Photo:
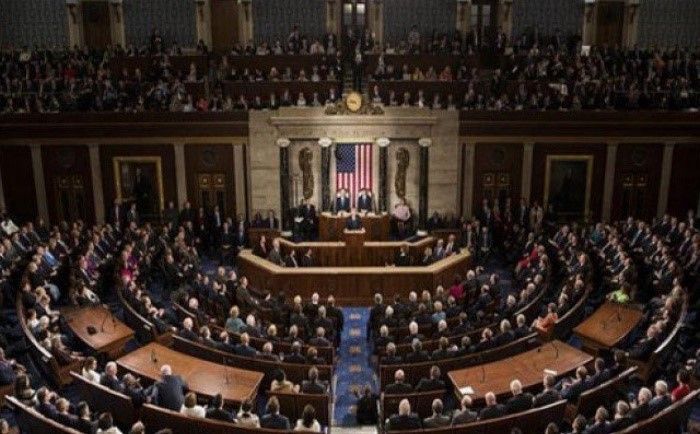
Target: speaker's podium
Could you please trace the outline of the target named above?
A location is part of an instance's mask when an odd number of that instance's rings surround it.
[[[344,229],[343,234],[346,250],[346,264],[355,264],[359,263],[359,258],[361,257],[366,237],[366,230],[363,228],[358,230]]]

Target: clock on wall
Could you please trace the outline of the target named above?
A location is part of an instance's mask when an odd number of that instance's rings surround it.
[[[359,111],[362,106],[362,95],[357,92],[350,92],[347,96],[345,102],[346,106],[349,111],[354,113]]]

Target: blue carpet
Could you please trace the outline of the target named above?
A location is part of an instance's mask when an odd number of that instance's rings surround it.
[[[335,410],[334,417],[336,425],[343,426],[356,426],[355,411],[356,398],[352,391],[359,389],[368,384],[376,391],[375,376],[369,361],[372,349],[366,338],[366,329],[369,316],[369,308],[364,307],[342,308],[345,318],[345,323],[338,355],[339,360],[336,366]]]

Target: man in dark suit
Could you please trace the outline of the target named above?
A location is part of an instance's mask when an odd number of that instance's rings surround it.
[[[350,199],[348,193],[346,189],[342,189],[336,194],[335,207],[335,213],[344,212],[349,212],[351,207]]]
[[[194,211],[191,207],[191,203],[188,201],[186,201],[179,215],[179,225],[183,225],[188,222],[192,222],[193,221],[195,216]]]
[[[213,397],[211,404],[206,411],[206,419],[212,419],[219,420],[227,422],[234,422],[235,418],[233,414],[223,408],[224,401],[222,395],[219,393]]]
[[[432,415],[428,417],[423,420],[423,428],[436,428],[448,426],[451,424],[451,418],[448,416],[443,414],[443,410],[444,408],[442,400],[438,399],[434,399],[432,403]]]
[[[668,390],[668,386],[666,382],[662,380],[655,381],[655,395],[649,403],[649,405],[653,415],[663,410],[672,404],[672,400],[671,396]]]
[[[313,253],[311,249],[307,249],[306,253],[301,257],[300,262],[300,266],[303,267],[310,267],[314,266],[314,264]]]
[[[242,333],[240,336],[240,343],[234,347],[234,352],[238,355],[245,357],[255,357],[257,354],[257,350],[251,347],[249,343],[250,339],[248,333]]]
[[[556,381],[554,376],[550,374],[546,374],[543,379],[543,391],[535,396],[534,405],[535,407],[539,407],[551,404],[561,399],[559,392],[555,388]]]
[[[418,415],[414,413],[411,413],[411,409],[409,401],[406,398],[399,402],[399,410],[398,415],[394,415],[389,418],[387,429],[391,431],[400,430],[414,430],[421,429],[422,425],[421,421]]]
[[[310,203],[308,199],[304,198],[302,203],[299,208],[299,216],[303,219],[301,223],[301,227],[302,233],[305,239],[311,239],[316,230],[316,220],[317,218],[316,209],[314,205]]]
[[[652,392],[648,388],[644,387],[639,390],[636,405],[633,404],[633,408],[631,412],[631,417],[635,422],[639,422],[644,420],[648,418],[653,414],[651,408],[649,404],[652,399]]]
[[[472,403],[472,399],[469,395],[465,395],[461,401],[461,409],[454,412],[452,419],[452,425],[457,425],[464,424],[476,421],[478,417],[477,413],[471,410]]]
[[[521,382],[516,379],[511,382],[510,388],[513,395],[505,404],[507,413],[512,414],[528,410],[532,408],[534,399],[532,394],[523,392]]]
[[[272,248],[268,254],[267,259],[271,262],[275,264],[280,266],[284,266],[284,262],[280,248],[280,244],[278,239],[274,239],[272,243]]]
[[[431,367],[430,374],[430,378],[422,378],[417,385],[415,389],[416,392],[422,392],[442,390],[445,389],[445,384],[441,377],[441,372],[438,366],[435,365]]]
[[[351,230],[358,230],[362,229],[362,221],[360,217],[357,213],[355,209],[356,208],[352,208],[350,212],[351,212],[350,216],[347,218],[346,223],[346,229]]]
[[[493,392],[487,392],[485,396],[485,402],[486,406],[482,409],[479,415],[479,419],[482,420],[498,418],[506,415],[506,407],[501,404],[497,403],[496,397]]]
[[[284,263],[285,267],[292,268],[298,268],[299,264],[296,258],[296,254],[295,250],[291,249],[289,253],[284,259]]]
[[[622,430],[634,424],[634,420],[630,415],[630,408],[628,403],[622,400],[617,402],[615,407],[616,411],[613,420],[608,427],[610,432],[617,432]]]
[[[362,189],[359,193],[357,199],[357,203],[356,208],[361,212],[371,212],[374,210],[373,201],[373,197],[371,193],[368,189]]]
[[[395,256],[394,261],[395,266],[411,266],[411,259],[408,253],[408,248],[406,244],[402,244],[399,249]]]
[[[314,394],[321,395],[326,393],[328,388],[323,382],[319,381],[319,373],[317,368],[314,366],[309,369],[308,374],[308,380],[303,381],[300,389],[301,393],[310,394]]]
[[[117,376],[117,366],[115,362],[111,361],[105,365],[105,371],[101,377],[100,384],[107,387],[112,390],[123,394],[125,390],[124,386]]]
[[[269,398],[267,405],[267,414],[266,414],[260,418],[260,426],[263,428],[282,430],[291,430],[289,419],[285,416],[279,414],[280,405],[277,397],[273,396]]]
[[[177,375],[173,375],[170,365],[165,364],[160,368],[161,376],[161,380],[154,385],[152,398],[154,403],[159,406],[169,409],[173,411],[179,412],[184,402],[184,394],[188,391],[188,387],[182,378]]]
[[[658,337],[660,333],[658,328],[655,324],[651,324],[647,330],[646,336],[635,343],[629,350],[628,357],[637,360],[646,360],[659,345],[659,341]]]
[[[275,229],[279,228],[279,222],[277,218],[276,219],[275,214],[273,210],[269,210],[267,218],[264,221],[264,227],[267,228],[271,229]]]
[[[115,199],[112,209],[110,213],[111,215],[111,221],[115,228],[122,228],[126,220],[123,214],[124,212],[122,208],[121,199]]]
[[[394,373],[394,383],[388,384],[385,388],[384,393],[392,395],[408,394],[414,391],[411,385],[404,382],[405,378],[405,374],[403,370],[399,369]]]

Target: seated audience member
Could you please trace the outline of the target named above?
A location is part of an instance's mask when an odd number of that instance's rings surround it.
[[[260,422],[258,416],[252,412],[253,408],[253,403],[249,400],[245,400],[242,404],[236,416],[236,422],[238,426],[252,428],[260,428]]]
[[[280,409],[278,398],[273,396],[268,399],[266,409],[266,413],[260,420],[260,426],[264,428],[282,430],[291,430],[289,419],[285,416],[278,413]]]
[[[122,431],[118,427],[114,425],[112,414],[108,412],[103,412],[99,417],[97,423],[97,434],[122,434]]]
[[[608,413],[607,409],[601,406],[596,411],[594,417],[594,423],[587,428],[586,434],[606,434],[610,432],[609,430]]]
[[[100,380],[100,384],[109,388],[110,389],[120,393],[124,393],[124,385],[119,379],[117,375],[117,364],[112,361],[105,364],[105,371]]]
[[[405,374],[403,370],[400,369],[395,372],[394,377],[394,383],[388,384],[383,391],[387,394],[396,395],[404,394],[408,394],[413,392],[413,388],[411,385],[404,382],[405,378]]]
[[[513,396],[507,401],[505,405],[507,413],[510,414],[517,413],[531,409],[533,406],[534,398],[532,394],[523,392],[521,383],[518,379],[511,381],[510,388]]]
[[[673,402],[677,401],[682,399],[690,393],[690,388],[689,383],[691,379],[691,375],[689,371],[685,368],[681,368],[678,372],[676,378],[678,384],[671,393],[671,397]]]
[[[300,389],[301,393],[310,394],[325,394],[327,391],[327,385],[319,380],[319,370],[314,366],[309,369],[308,374],[308,380],[303,381]]]
[[[270,391],[274,392],[297,393],[299,390],[299,385],[294,385],[291,381],[287,380],[285,372],[281,369],[277,369],[274,374],[274,377],[271,383],[270,387]]]
[[[497,418],[506,415],[506,408],[504,405],[497,403],[496,395],[492,392],[487,392],[484,397],[485,401],[485,407],[480,411],[479,415],[479,419],[482,420]]]
[[[190,417],[201,418],[206,418],[206,411],[204,407],[197,404],[197,395],[193,392],[188,392],[185,396],[184,402],[179,412]]]
[[[634,424],[634,421],[630,415],[630,407],[628,403],[622,400],[621,400],[616,403],[615,408],[615,413],[612,421],[609,426],[609,432],[615,432],[620,431]]]
[[[563,399],[573,400],[578,398],[582,392],[586,390],[589,376],[588,377],[588,372],[585,366],[581,366],[576,370],[576,374],[575,378],[571,379],[562,383],[561,395]]]
[[[421,420],[417,414],[411,412],[411,405],[407,399],[404,399],[399,402],[398,414],[391,416],[387,422],[387,429],[393,431],[412,430],[421,429],[422,425]]]
[[[418,383],[414,391],[417,392],[423,392],[439,390],[445,390],[445,384],[441,377],[441,372],[439,367],[434,365],[430,370],[430,378],[422,378]]]
[[[582,434],[587,433],[587,421],[585,417],[581,415],[579,415],[573,420],[572,425],[572,429],[571,434]]]
[[[535,396],[534,401],[534,407],[540,407],[548,405],[553,403],[561,399],[559,392],[555,389],[556,381],[554,376],[550,374],[546,374],[543,378],[543,391]]]
[[[647,360],[652,353],[658,346],[660,342],[660,330],[656,324],[652,324],[648,328],[645,336],[636,342],[630,349],[627,356],[636,360],[641,360],[643,361]]]
[[[420,340],[414,339],[411,345],[412,351],[405,355],[404,359],[406,363],[420,363],[425,362],[430,360],[430,356],[427,351],[423,350],[422,342]]]
[[[649,406],[652,414],[658,413],[666,408],[672,404],[672,398],[669,392],[667,383],[662,380],[656,380],[654,387],[655,395],[649,403]]]
[[[637,400],[631,403],[632,410],[630,415],[632,419],[636,422],[644,420],[653,415],[652,410],[649,404],[652,398],[652,392],[647,388],[643,386],[638,393]]]
[[[300,419],[297,420],[293,431],[314,432],[321,432],[322,428],[320,424],[315,417],[315,410],[313,406],[307,403],[304,408]]]
[[[461,407],[453,413],[452,420],[452,425],[457,425],[464,424],[476,421],[479,415],[474,411],[471,410],[472,402],[472,398],[466,394],[462,399],[460,403]]]
[[[547,307],[547,311],[542,315],[535,320],[533,324],[533,328],[543,334],[548,335],[552,330],[558,320],[558,316],[556,311],[557,307],[555,303],[549,303]]]
[[[396,346],[393,342],[386,345],[386,353],[380,360],[380,365],[393,365],[402,363],[402,358],[396,354]]]
[[[206,419],[213,419],[228,422],[235,422],[235,416],[230,412],[224,409],[224,401],[222,396],[220,393],[215,395],[212,399],[210,404],[206,410]]]
[[[432,415],[428,417],[423,420],[423,428],[437,428],[445,426],[449,426],[451,423],[451,418],[448,416],[443,414],[443,404],[442,400],[438,399],[434,399],[432,403]]]
[[[97,371],[97,360],[92,356],[86,358],[81,371],[81,375],[89,381],[96,383],[100,383],[101,379],[100,375]]]

